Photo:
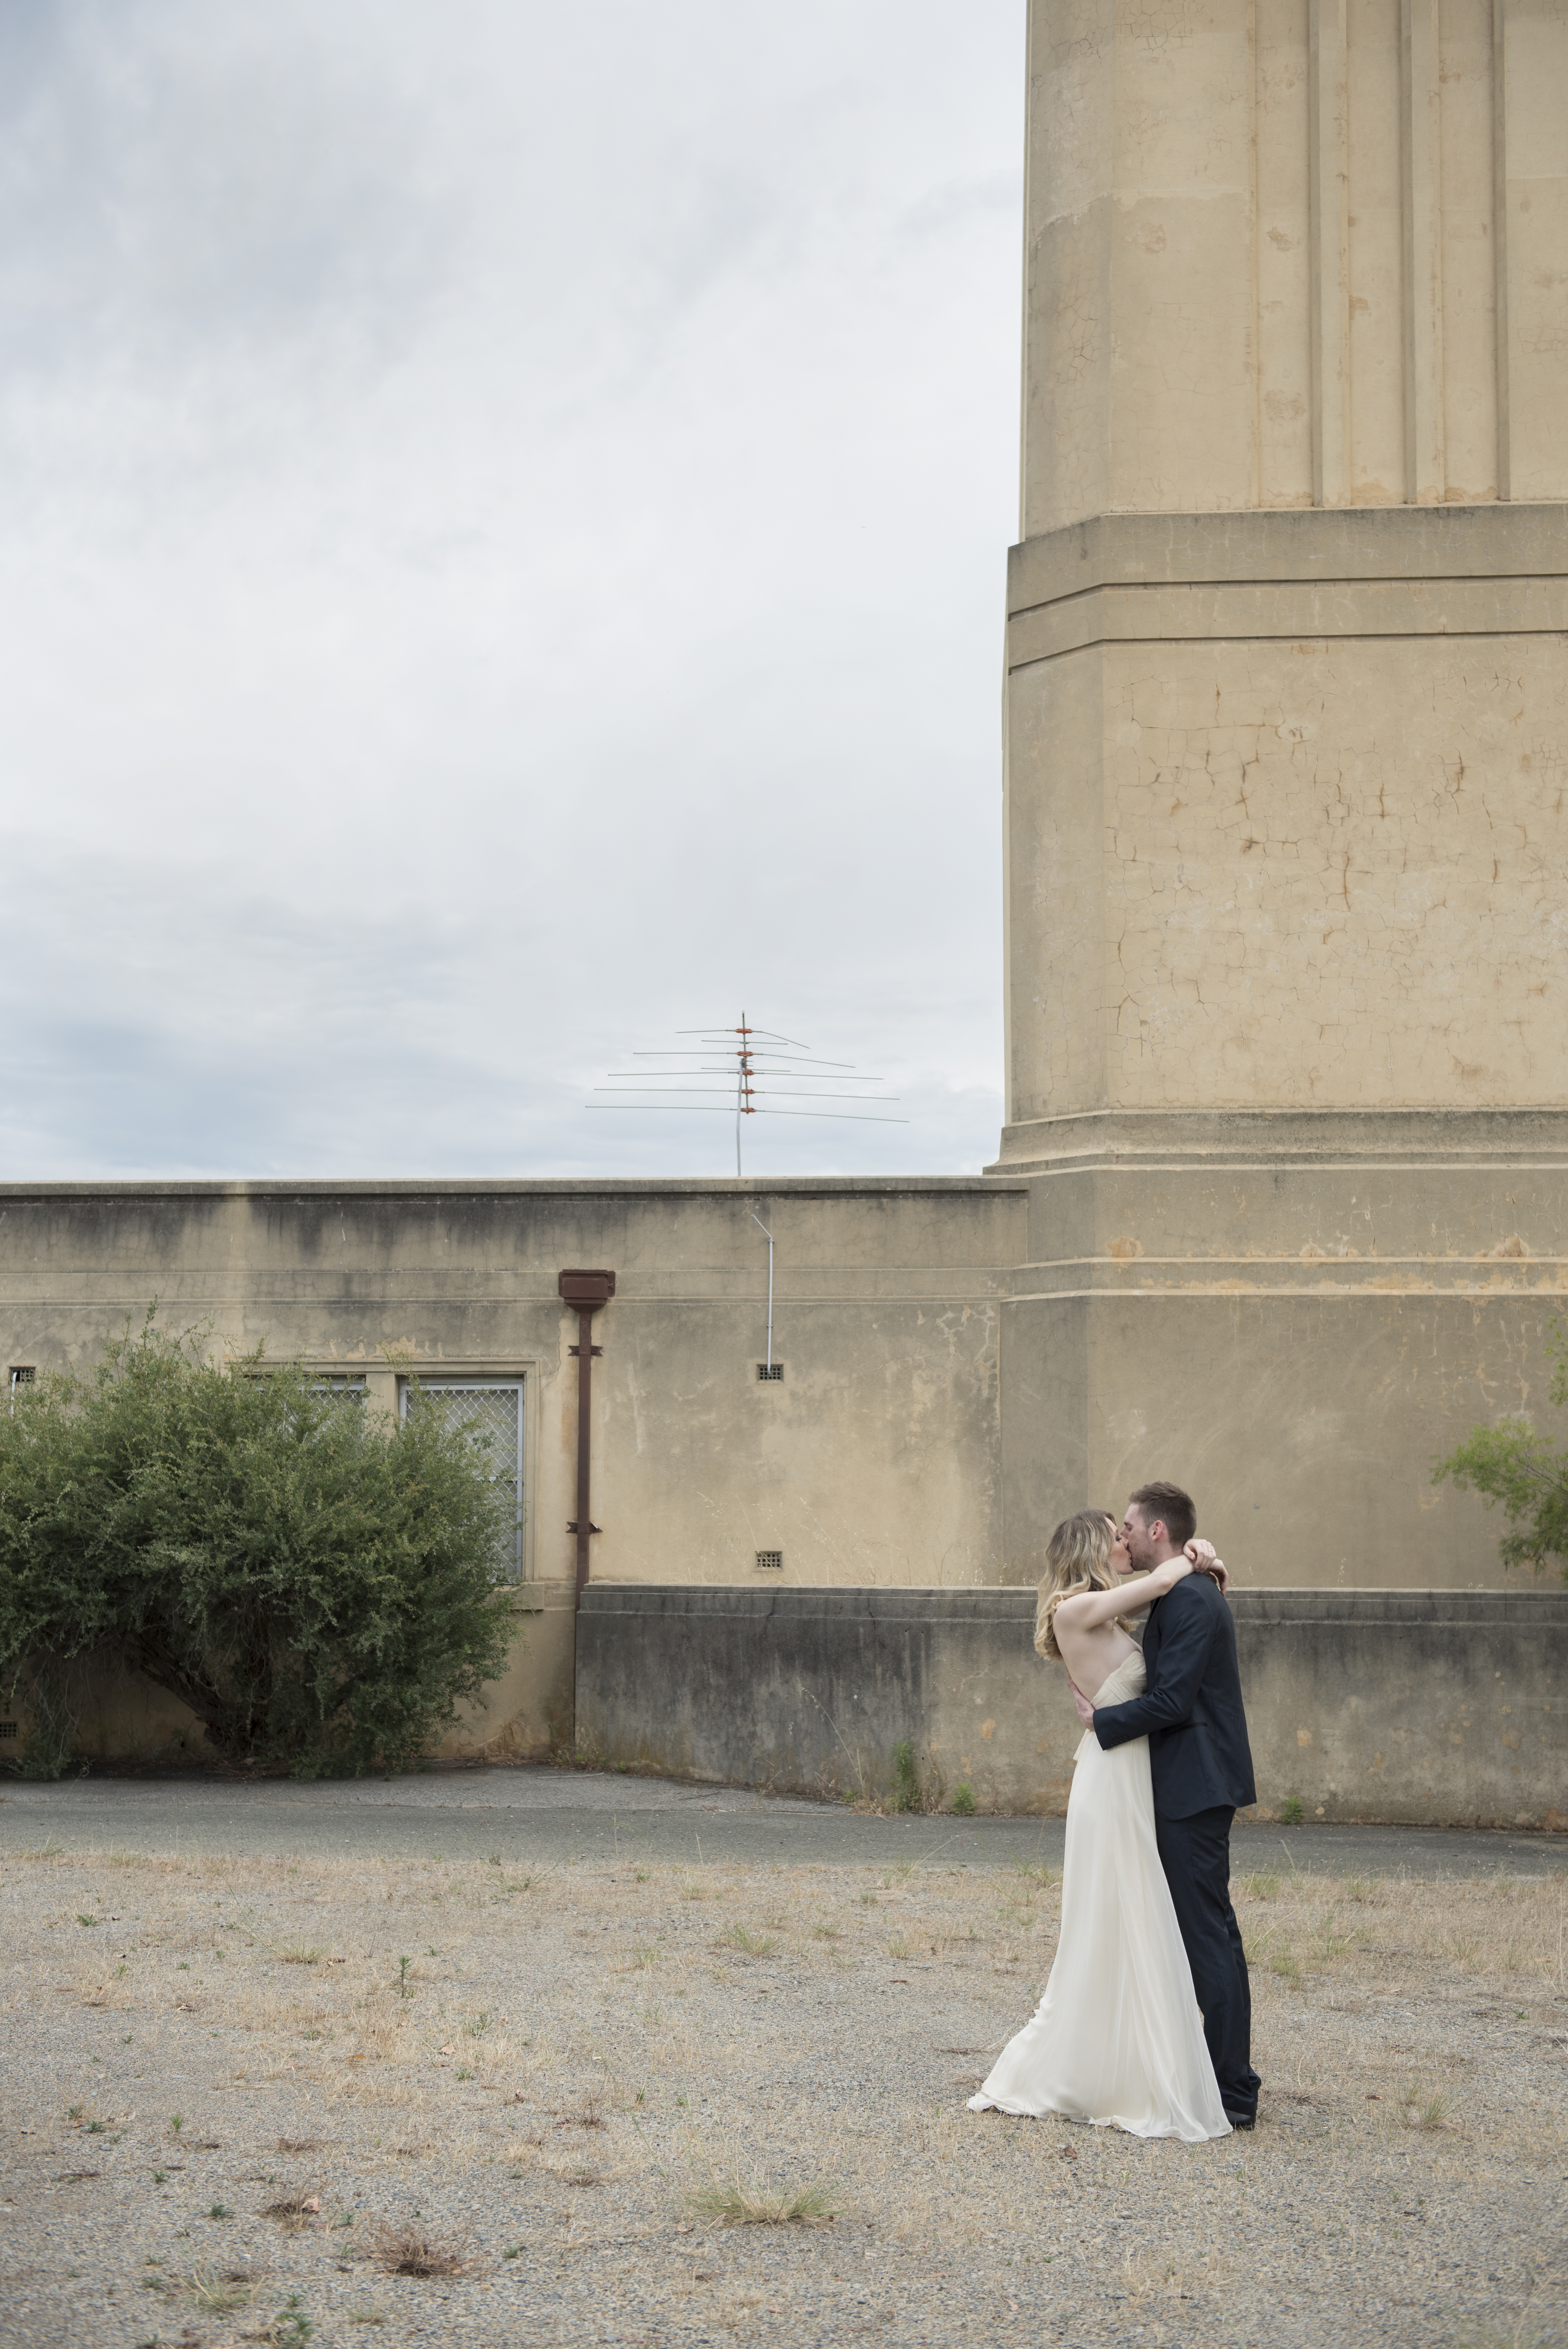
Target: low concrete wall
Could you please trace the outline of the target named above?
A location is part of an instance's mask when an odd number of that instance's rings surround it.
[[[1060,1668],[1043,1665],[1032,1651],[1034,1592],[1003,1588],[953,1589],[696,1588],[599,1584],[586,1590],[577,1629],[576,1723],[579,1750],[704,1780],[833,1795],[887,1795],[895,1744],[909,1740],[934,1807],[947,1807],[965,1783],[980,1812],[1059,1814],[1066,1806],[1079,1730]],[[1287,1589],[1232,1594],[1263,1816],[1296,1796],[1308,1818],[1568,1828],[1568,1592],[1329,1591]]]

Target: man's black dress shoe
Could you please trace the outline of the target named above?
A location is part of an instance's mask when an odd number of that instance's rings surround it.
[[[1233,2130],[1252,2130],[1255,2125],[1255,2113],[1244,2113],[1224,2107],[1226,2117]]]

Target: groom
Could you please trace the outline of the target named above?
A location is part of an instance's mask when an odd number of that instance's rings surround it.
[[[1147,1677],[1145,1693],[1132,1701],[1095,1710],[1075,1688],[1078,1715],[1106,1750],[1143,1735],[1149,1736],[1157,1842],[1187,1952],[1222,2105],[1233,2127],[1253,2127],[1260,2083],[1250,2059],[1250,1986],[1242,1940],[1229,1896],[1229,1835],[1234,1810],[1257,1799],[1239,1680],[1233,1624],[1219,1582],[1202,1573],[1186,1577],[1149,1609],[1143,1651]],[[1122,1529],[1131,1572],[1147,1572],[1179,1555],[1196,1532],[1196,1510],[1189,1495],[1174,1484],[1157,1482],[1142,1485],[1130,1499]]]

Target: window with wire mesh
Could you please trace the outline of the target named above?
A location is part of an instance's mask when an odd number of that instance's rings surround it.
[[[775,1361],[757,1364],[757,1374],[759,1381],[767,1382],[778,1382],[782,1381],[784,1376],[784,1367],[781,1362]]]
[[[313,1391],[319,1395],[341,1396],[349,1401],[363,1402],[366,1398],[366,1381],[363,1376],[326,1374],[314,1381]]]
[[[487,1470],[511,1501],[511,1530],[497,1563],[498,1579],[521,1580],[523,1564],[523,1381],[430,1380],[405,1385],[401,1402],[405,1414],[418,1409],[435,1409],[486,1441],[483,1447]]]
[[[35,1383],[36,1380],[36,1365],[12,1365],[9,1371],[9,1383],[12,1390]]]
[[[758,1550],[755,1554],[756,1568],[760,1571],[772,1572],[781,1571],[783,1567],[783,1555],[780,1549]]]

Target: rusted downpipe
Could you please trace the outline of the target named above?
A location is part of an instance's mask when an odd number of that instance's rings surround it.
[[[590,1572],[590,1537],[601,1530],[591,1520],[590,1503],[592,1360],[603,1350],[591,1342],[593,1316],[615,1292],[616,1276],[613,1270],[563,1269],[559,1276],[559,1294],[565,1304],[579,1314],[579,1342],[567,1350],[578,1360],[578,1393],[576,1516],[566,1529],[576,1536],[576,1605],[580,1603]]]

